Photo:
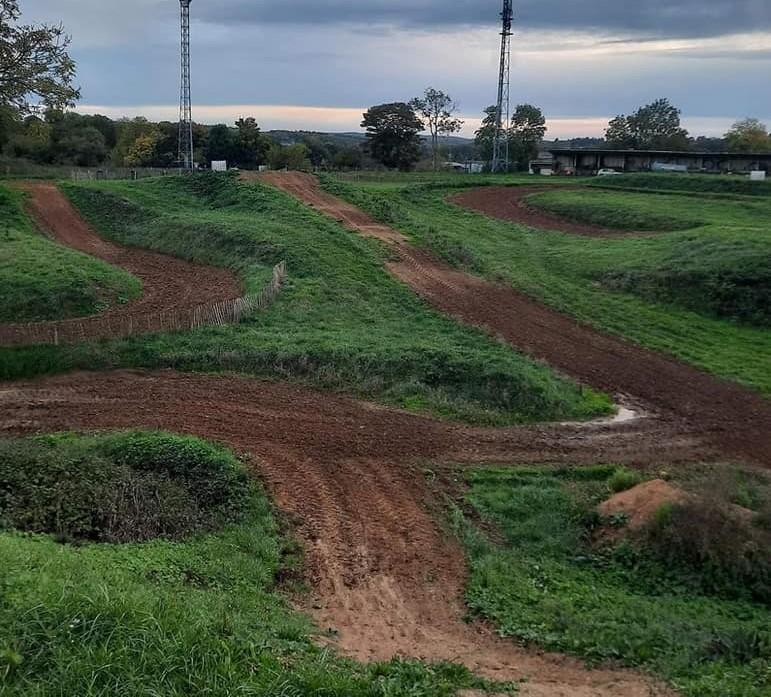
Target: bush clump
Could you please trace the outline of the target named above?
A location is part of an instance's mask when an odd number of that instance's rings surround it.
[[[54,534],[59,540],[119,543],[143,541],[156,538],[180,539],[197,532],[215,529],[241,517],[247,507],[250,485],[247,475],[236,459],[225,450],[197,439],[156,432],[127,432],[115,434],[90,436],[66,434],[0,442],[0,526],[29,532]]]
[[[707,592],[732,596],[741,595],[743,590],[756,601],[771,603],[771,536],[750,519],[751,513],[745,515],[718,502],[694,496],[675,504],[664,504],[641,532],[641,545],[668,568],[683,570]]]
[[[608,486],[611,492],[616,493],[620,493],[628,490],[636,486],[642,482],[642,477],[638,472],[622,468],[615,471],[608,479]]]

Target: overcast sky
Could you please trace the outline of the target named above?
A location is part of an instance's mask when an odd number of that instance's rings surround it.
[[[429,84],[452,94],[468,121],[465,134],[473,132],[482,108],[495,101],[501,0],[192,0],[194,118],[206,122],[231,122],[240,115],[256,115],[265,128],[299,128],[336,131],[357,130],[363,109],[378,102],[409,100]],[[638,106],[665,95],[682,109],[686,125],[695,133],[720,134],[736,119],[754,115],[771,121],[771,0],[515,0],[516,25],[512,81],[512,102],[531,102],[543,108],[550,121],[550,136],[599,135],[609,116],[634,110]],[[178,0],[20,0],[27,21],[63,22],[73,37],[72,53],[78,62],[82,111],[176,119],[179,73]]]

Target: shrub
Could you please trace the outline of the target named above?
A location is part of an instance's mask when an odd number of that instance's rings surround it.
[[[246,507],[249,485],[246,475],[232,455],[217,447],[196,439],[160,433],[129,433],[84,437],[69,434],[0,442],[0,525],[25,531],[54,534],[63,541],[126,542],[163,538],[179,539],[198,531],[214,529],[240,517]]]
[[[678,568],[689,572],[707,592],[740,596],[744,588],[754,600],[771,604],[771,536],[748,520],[718,501],[698,498],[692,498],[677,504],[668,504],[662,507],[642,532],[642,545],[669,568]]]
[[[608,479],[608,488],[614,493],[619,493],[630,489],[636,486],[642,482],[642,476],[636,471],[621,468],[615,471]]]

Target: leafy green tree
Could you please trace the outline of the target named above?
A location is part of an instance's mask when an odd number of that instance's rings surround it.
[[[356,170],[362,168],[363,161],[363,157],[361,149],[352,147],[340,150],[336,153],[333,159],[333,168],[340,170]]]
[[[23,25],[19,23],[21,13],[17,0],[0,0],[0,106],[11,107],[23,115],[28,114],[38,105],[58,109],[72,106],[80,96],[79,89],[73,85],[77,67],[68,52],[70,38],[65,32],[62,25]]]
[[[237,149],[236,161],[239,166],[251,169],[266,162],[271,143],[270,139],[262,133],[257,121],[252,117],[241,118],[236,121],[236,128],[238,132],[236,151]]]
[[[410,172],[421,157],[421,143],[419,135],[424,128],[423,123],[409,104],[401,102],[373,106],[364,114],[361,126],[366,129],[367,149],[372,158],[388,168]]]
[[[117,134],[116,143],[111,156],[113,164],[118,167],[129,166],[126,160],[130,149],[138,138],[154,131],[156,126],[143,117],[137,117],[133,119],[122,119],[115,122]]]
[[[429,131],[431,140],[432,160],[434,172],[438,170],[439,137],[449,135],[461,131],[464,121],[455,117],[459,107],[448,94],[430,87],[425,90],[423,97],[414,98],[409,105],[422,119],[425,126]]]
[[[209,131],[205,149],[205,159],[209,162],[221,160],[225,160],[229,162],[233,162],[237,153],[236,134],[227,126],[223,124],[219,124],[210,128]]]
[[[271,169],[278,170],[285,169],[299,171],[310,170],[312,166],[309,157],[310,152],[307,146],[303,143],[298,143],[286,146],[276,143],[270,149],[268,156],[268,162]]]
[[[765,152],[771,150],[771,138],[766,125],[756,118],[747,118],[733,124],[732,128],[724,135],[727,142],[729,149],[736,152]]]
[[[480,127],[475,133],[475,143],[483,160],[488,162],[492,161],[493,156],[494,144],[497,122],[497,107],[493,105],[488,107],[484,111],[484,117]]]
[[[9,139],[6,150],[10,156],[29,159],[41,163],[48,163],[52,161],[51,139],[52,127],[42,119],[36,116],[28,116],[23,123]]]
[[[159,130],[153,130],[139,136],[130,146],[124,160],[125,164],[130,167],[149,167],[154,165],[158,159],[158,145],[163,137]]]
[[[511,159],[510,166],[515,166],[520,169],[528,169],[529,161],[537,155],[538,149],[547,131],[546,119],[541,109],[529,104],[522,104],[517,106],[512,117],[510,127],[507,135]],[[484,112],[484,117],[480,128],[476,132],[475,142],[483,159],[490,162],[493,156],[494,142],[497,126],[497,106],[488,106]]]
[[[681,111],[672,105],[668,99],[659,99],[639,109],[630,116],[619,115],[610,121],[605,134],[606,140],[610,146],[619,148],[642,149],[686,150],[689,146],[688,132],[681,127]]]
[[[512,163],[520,170],[527,170],[531,160],[537,156],[539,147],[547,131],[546,119],[541,109],[529,104],[520,104],[516,108],[512,118],[509,134],[510,151]]]

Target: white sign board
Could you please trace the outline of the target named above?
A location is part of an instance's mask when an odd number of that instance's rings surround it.
[[[227,167],[227,161],[212,161],[211,165],[212,171],[221,172],[226,172],[228,168]]]
[[[766,171],[750,171],[750,181],[765,181],[766,177]]]

